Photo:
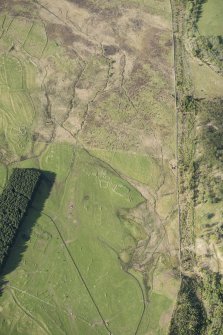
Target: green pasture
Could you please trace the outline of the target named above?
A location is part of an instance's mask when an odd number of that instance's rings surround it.
[[[40,167],[42,170],[53,171],[57,176],[57,182],[64,182],[69,172],[69,168],[70,166],[72,169],[71,163],[72,165],[73,155],[74,155],[72,146],[65,144],[63,144],[55,143],[51,145],[47,147],[47,148],[41,157],[40,163]]]
[[[211,35],[218,36],[222,36],[223,34],[223,4],[222,0],[207,0],[202,6],[201,18],[199,20],[198,24],[199,30],[201,35],[209,36]]]
[[[17,41],[21,44],[23,45],[28,35],[30,30],[32,27],[32,22],[29,20],[25,18],[21,17],[17,17],[13,18],[15,19],[11,18],[12,21],[7,31],[7,35],[11,37],[12,39]]]
[[[122,180],[119,176],[83,151],[76,150],[74,166],[65,184],[61,185],[60,177],[56,181],[51,194],[44,206],[44,212],[37,218],[37,211],[31,209],[26,218],[5,271],[10,273],[6,276],[10,283],[2,300],[3,312],[0,335],[10,330],[13,334],[20,333],[27,334],[30,321],[36,333],[44,334],[46,329],[57,335],[57,328],[63,329],[71,335],[71,329],[77,329],[77,334],[84,330],[81,320],[86,320],[84,327],[88,327],[85,334],[104,333],[100,318],[78,272],[77,267],[81,273],[110,327],[115,334],[132,334],[137,325],[142,311],[143,298],[137,281],[122,269],[118,259],[118,253],[123,249],[127,248],[135,243],[130,231],[122,224],[117,216],[117,211],[123,207],[130,208],[143,201],[142,197],[127,183]],[[57,149],[57,155],[51,156],[52,150],[55,150],[54,145],[48,152],[50,159],[48,166],[45,161],[44,169],[52,171],[52,161],[54,156],[56,171],[66,174],[70,167],[67,160],[67,171],[64,167],[64,162],[63,158],[58,162],[59,149],[62,154],[70,149],[64,145]],[[15,267],[17,261],[13,255],[21,253],[20,249],[22,244],[21,240],[24,233],[28,235],[32,232],[31,237],[27,244],[27,249],[15,271],[9,271]],[[14,310],[14,321],[10,326],[4,322],[4,316],[8,308]],[[38,208],[47,185],[42,185],[41,190],[33,206]],[[22,305],[28,310],[28,314],[34,315],[34,321],[24,319]],[[120,192],[113,191],[117,186],[122,190],[128,190],[128,198]],[[69,310],[71,314],[79,314],[81,319],[69,317]],[[75,265],[65,248],[66,244],[75,261]],[[33,160],[29,165],[27,161],[26,167],[37,166]],[[102,186],[101,181],[108,182],[107,188]],[[24,325],[20,327],[20,317],[24,320]],[[34,219],[36,223],[34,227],[29,227]],[[76,208],[72,216],[68,213]],[[12,300],[17,300],[18,304],[14,304]],[[54,222],[45,215],[50,215]],[[24,167],[22,163],[16,166]],[[61,314],[59,320],[57,313]],[[41,302],[36,297],[45,301]],[[47,306],[47,314],[44,312]]]
[[[1,31],[6,30],[8,30],[10,25],[12,22],[12,17],[7,14],[6,12],[2,12],[0,16],[0,27]]]
[[[16,155],[24,155],[30,150],[31,142],[31,133],[33,121],[35,117],[35,111],[32,100],[30,96],[29,91],[25,90],[26,84],[26,79],[22,64],[17,58],[4,55],[0,59],[0,89],[1,93],[0,108],[2,122],[0,131],[3,133],[6,139],[9,150]]]
[[[23,50],[31,56],[38,59],[41,58],[46,47],[47,47],[48,41],[44,25],[41,22],[33,20],[20,16],[11,16],[6,14],[0,15],[0,32],[2,31],[0,39],[0,46],[6,49],[18,44],[19,48],[23,48]]]
[[[147,185],[151,188],[151,192],[154,192],[158,188],[160,179],[162,173],[159,161],[149,155],[145,155],[134,153],[122,151],[109,151],[97,149],[90,150],[95,156],[111,165],[114,169],[127,176],[135,180]]]
[[[207,204],[202,204],[202,206],[198,206],[196,209],[196,223],[198,228],[198,232],[202,232],[205,228],[205,226],[210,226],[211,228],[215,224],[220,222],[222,215],[222,208],[220,203],[205,203]]]
[[[26,217],[19,235],[13,248],[5,269],[5,279],[9,282],[1,299],[1,305],[0,334],[51,334],[108,334],[98,311],[99,310],[113,334],[133,334],[137,327],[143,311],[144,291],[143,284],[138,277],[123,269],[119,257],[120,252],[134,248],[138,238],[142,238],[142,233],[136,233],[138,224],[124,224],[117,214],[122,208],[131,209],[144,201],[141,195],[129,184],[125,181],[105,163],[95,157],[90,156],[86,151],[76,148],[73,154],[73,147],[67,144],[53,144],[48,147],[40,161],[40,166],[37,160],[30,160],[15,164],[10,167],[40,167],[57,175],[49,197],[45,201],[42,213],[38,213],[38,208],[48,194],[49,187],[46,181],[43,182],[34,202]],[[156,296],[154,292],[154,297],[145,312],[143,322],[153,332],[159,324],[159,320],[161,313],[170,307],[171,301],[161,295]],[[9,314],[13,315],[13,319],[9,318]],[[140,334],[145,334],[143,329]],[[160,334],[166,334],[160,330]]]
[[[205,64],[200,64],[197,60],[191,59],[190,63],[191,69],[191,75],[194,82],[195,94],[196,97],[201,98],[220,98],[222,95],[222,90],[223,80],[221,75],[217,73],[212,69]]]
[[[0,58],[0,84],[12,90],[22,90],[24,86],[23,81],[23,71],[22,64],[20,60],[14,57],[13,57],[4,56]]]
[[[25,41],[24,46],[24,50],[28,52],[31,56],[37,58],[41,58],[46,47],[48,42],[46,32],[43,24],[42,24],[38,22],[34,22]]]

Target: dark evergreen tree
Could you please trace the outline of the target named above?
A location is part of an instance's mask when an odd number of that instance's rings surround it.
[[[15,237],[17,231],[30,201],[34,190],[40,176],[40,171],[33,169],[14,169],[12,174],[9,180],[0,197],[0,268],[2,264]]]

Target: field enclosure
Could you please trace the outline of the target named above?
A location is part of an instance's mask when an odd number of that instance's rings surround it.
[[[202,12],[198,27],[202,35],[210,36],[213,35],[218,36],[222,36],[223,34],[223,26],[222,19],[223,5],[222,1],[218,0],[208,0],[206,3],[205,1],[202,7]]]
[[[0,186],[4,187],[13,168],[35,168],[56,174],[53,186],[43,179],[35,197],[35,202],[28,212],[3,271],[3,277],[6,282],[0,301],[0,335],[105,335],[163,335],[167,334],[179,286],[179,247],[176,180],[176,123],[171,12],[169,1],[104,0],[64,1],[55,0],[15,1],[11,0],[0,3]],[[25,237],[26,248],[17,267],[13,267],[16,253],[20,252]],[[39,205],[47,197],[39,216]],[[30,232],[30,224],[35,222]]]

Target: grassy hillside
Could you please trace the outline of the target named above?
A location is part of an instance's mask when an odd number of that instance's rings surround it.
[[[0,27],[0,187],[4,186],[13,168],[35,168],[47,171],[36,194],[34,201],[25,218],[2,274],[5,284],[0,300],[0,335],[58,335],[105,335],[166,335],[180,284],[178,267],[179,246],[176,187],[176,120],[174,98],[173,52],[171,22],[171,11],[169,1],[86,1],[11,1],[1,4]],[[49,174],[56,176],[53,184]]]

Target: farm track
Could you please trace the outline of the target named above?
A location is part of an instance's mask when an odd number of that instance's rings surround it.
[[[135,331],[134,335],[137,335],[141,325],[143,318],[145,314],[146,308],[146,302],[144,292],[142,287],[138,279],[131,273],[127,271],[128,275],[130,275],[136,282],[140,289],[142,296],[143,303],[143,307],[142,311],[141,316],[137,325],[137,327]]]
[[[18,288],[9,284],[7,284],[7,288],[9,288],[17,291],[21,293],[29,296],[34,299],[38,300],[40,302],[50,306],[56,308],[56,306],[32,294]]]
[[[51,334],[42,323],[42,322],[38,320],[32,315],[30,311],[29,311],[23,306],[21,304],[17,298],[15,294],[11,288],[10,291],[10,292],[12,296],[13,300],[15,303],[23,312],[24,313],[35,323],[43,330],[45,334],[51,335]]]
[[[56,311],[58,307],[58,306],[54,304],[49,303],[49,302],[42,299],[26,291],[20,289],[16,287],[9,284],[8,285],[7,283],[6,288],[9,288],[12,294],[12,290],[15,290],[22,294],[26,295],[39,302],[54,308]],[[78,315],[75,312],[75,318],[76,318],[84,322],[90,326],[92,326],[92,324],[88,322],[82,317]],[[67,310],[63,309],[60,310],[68,316],[70,316],[70,314]],[[17,300],[18,302],[18,299]]]

